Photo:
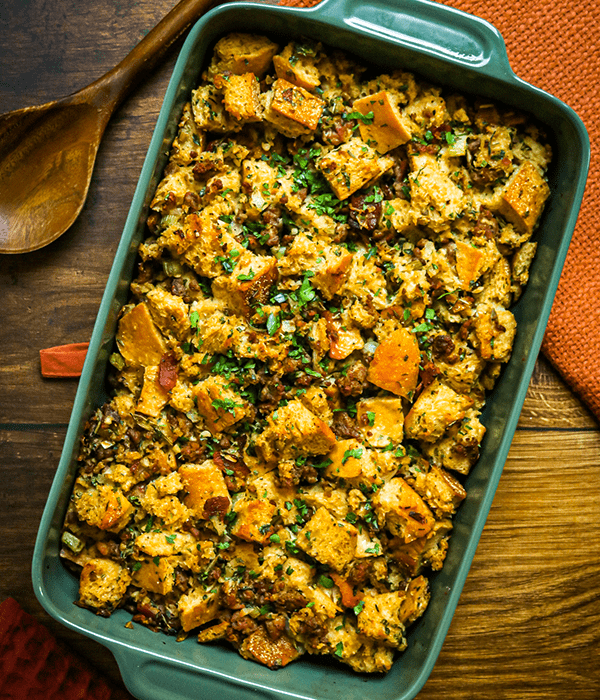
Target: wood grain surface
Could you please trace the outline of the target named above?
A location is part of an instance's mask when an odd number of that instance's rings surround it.
[[[600,700],[600,426],[544,359],[538,360],[506,466],[454,619],[438,661],[417,700]],[[144,157],[174,63],[172,52],[153,76],[126,101],[109,124],[101,146],[87,202],[76,224],[60,239],[43,250],[18,256],[0,256],[0,469],[0,601],[10,595],[65,642],[121,684],[119,671],[109,651],[50,620],[35,597],[31,582],[31,560],[38,524],[58,461],[77,385],[77,380],[43,380],[40,374],[39,349],[55,345],[88,340]],[[58,98],[84,86],[112,67],[175,4],[172,0],[4,0],[0,8],[0,112]]]

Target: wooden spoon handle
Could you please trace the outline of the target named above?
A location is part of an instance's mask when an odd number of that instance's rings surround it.
[[[122,61],[106,74],[77,94],[77,101],[91,101],[109,117],[135,84],[150,74],[174,42],[202,15],[214,6],[220,3],[224,0],[181,0],[134,48]]]

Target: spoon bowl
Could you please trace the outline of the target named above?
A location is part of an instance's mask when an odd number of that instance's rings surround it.
[[[97,151],[107,120],[93,105],[82,103],[70,103],[64,100],[34,108],[27,108],[0,116],[0,251],[6,253],[30,252],[49,244],[65,232],[79,215],[87,195]]]

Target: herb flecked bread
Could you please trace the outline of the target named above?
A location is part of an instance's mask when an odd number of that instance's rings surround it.
[[[476,463],[485,429],[479,419],[485,398],[511,354],[517,324],[509,307],[521,294],[537,244],[531,239],[550,190],[544,177],[552,153],[537,128],[515,110],[440,90],[399,69],[385,74],[366,69],[347,55],[306,40],[279,46],[266,37],[232,34],[220,40],[197,89],[184,109],[166,170],[154,196],[130,300],[121,311],[112,366],[112,398],[91,417],[83,435],[77,477],[64,525],[62,556],[80,575],[79,604],[105,616],[124,606],[134,621],[182,638],[193,634],[201,642],[228,641],[245,657],[277,669],[305,654],[328,654],[360,672],[386,672],[406,645],[406,628],[426,610],[429,597],[428,574],[443,567],[455,511],[466,496],[464,478]]]

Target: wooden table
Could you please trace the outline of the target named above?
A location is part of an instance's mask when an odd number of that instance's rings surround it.
[[[600,699],[600,430],[598,424],[542,357],[537,364],[508,461],[453,622],[437,664],[418,700],[571,700]],[[100,151],[87,203],[78,221],[60,240],[40,251],[20,256],[0,256],[0,499],[0,601],[10,595],[56,634],[121,684],[119,671],[110,654],[90,640],[69,631],[49,618],[34,597],[29,568],[38,524],[57,464],[78,381],[41,379],[38,350],[54,345],[88,340],[150,137],[175,60],[172,53],[155,75],[135,92],[110,122]],[[108,70],[173,6],[173,0],[30,0],[4,0],[0,9],[0,112],[45,102],[79,89]]]

